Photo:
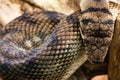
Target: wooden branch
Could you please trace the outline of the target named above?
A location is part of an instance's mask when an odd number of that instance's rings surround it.
[[[109,53],[109,65],[108,68],[109,66],[108,71],[108,76],[109,80],[120,80],[120,23],[118,22],[114,25],[118,25],[114,27],[116,28],[115,29],[113,38]],[[118,16],[117,20],[119,21],[120,19]]]

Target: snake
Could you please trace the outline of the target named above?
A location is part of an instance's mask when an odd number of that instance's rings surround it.
[[[119,11],[119,4],[112,2],[107,1],[109,0],[81,0],[80,5],[81,9],[75,12],[70,15],[67,15],[60,13],[52,11],[37,11],[29,13],[25,13],[22,15],[18,17],[9,23],[0,30],[0,75],[3,80],[62,80],[62,78],[65,74],[70,76],[70,74],[66,74],[66,70],[67,69],[74,64],[82,49],[86,48],[86,52],[88,56],[88,60],[93,64],[95,63],[99,63],[103,62],[106,55],[108,51],[108,49],[111,43],[114,30],[114,26],[116,19],[117,21],[116,17],[114,18],[115,14],[110,11],[117,10]],[[116,6],[115,9],[114,8],[113,6]],[[112,7],[110,6],[108,5],[112,5]]]

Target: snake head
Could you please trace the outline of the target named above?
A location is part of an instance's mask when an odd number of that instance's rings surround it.
[[[80,7],[82,7],[82,11],[81,14],[82,18],[80,20],[81,29],[82,33],[83,39],[85,43],[88,47],[88,53],[89,61],[92,63],[99,63],[103,62],[106,55],[112,39],[114,28],[113,16],[112,15],[109,10],[107,3],[107,0],[88,0],[88,2],[84,2],[87,0],[81,0],[82,2],[81,6],[82,5],[84,5]]]
[[[103,20],[103,22],[91,22],[90,20],[88,24],[84,23],[83,19],[84,20],[83,18],[81,21],[81,27],[82,31],[81,29],[83,35],[83,39],[86,45],[88,45],[88,51],[89,61],[92,63],[98,63],[103,62],[108,50],[109,46],[110,46],[113,34],[113,29],[114,31],[112,19],[111,21],[107,21]]]

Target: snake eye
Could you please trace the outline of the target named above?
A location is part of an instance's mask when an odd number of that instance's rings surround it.
[[[93,20],[91,19],[82,19],[81,21],[84,25],[88,25],[89,22],[93,22]]]

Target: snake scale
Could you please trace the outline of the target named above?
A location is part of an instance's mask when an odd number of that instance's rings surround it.
[[[24,14],[12,21],[3,28],[0,32],[0,76],[1,76],[3,80],[61,80],[63,73],[67,73],[64,71],[71,66],[78,55],[78,53],[85,47],[83,46],[88,46],[88,53],[89,61],[92,63],[98,63],[103,61],[106,55],[112,39],[114,28],[114,22],[113,15],[110,11],[109,9],[109,5],[107,0],[81,0],[81,10],[77,11],[71,15],[67,16],[61,13],[50,11],[42,11],[38,12],[26,13]],[[110,4],[114,4],[116,3],[112,3]]]

